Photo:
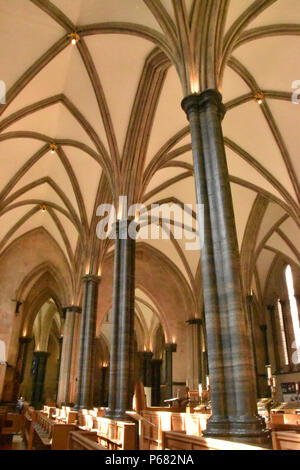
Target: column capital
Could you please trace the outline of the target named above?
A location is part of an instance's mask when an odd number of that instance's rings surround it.
[[[92,282],[97,284],[101,281],[101,277],[93,274],[88,274],[84,276],[83,276],[82,280],[84,281],[82,282]]]
[[[175,343],[166,343],[164,346],[164,347],[166,351],[175,352],[177,351],[177,344]]]
[[[49,357],[51,354],[49,352],[45,351],[34,351],[34,355],[36,356],[45,357]]]
[[[189,325],[198,324],[196,325],[201,325],[203,324],[203,320],[199,318],[195,318],[188,320],[185,322]]]
[[[19,343],[22,344],[29,344],[32,340],[32,338],[24,336],[19,338]]]
[[[82,312],[82,308],[80,306],[70,305],[72,306],[68,306],[63,309],[64,310],[67,312],[67,311],[75,313],[80,313]]]
[[[153,352],[151,351],[140,351],[137,353],[145,359],[152,359],[153,356]]]
[[[254,295],[250,294],[246,296],[246,300],[249,304],[253,302],[253,296]]]
[[[222,120],[224,117],[226,112],[226,108],[222,102],[222,96],[218,90],[214,89],[208,89],[198,94],[192,94],[187,96],[183,99],[181,104],[182,108],[188,116],[192,111],[200,111],[208,106],[212,105],[216,106]]]

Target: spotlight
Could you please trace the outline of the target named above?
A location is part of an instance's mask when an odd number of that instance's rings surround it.
[[[68,36],[71,40],[71,44],[74,45],[75,45],[79,42],[80,38],[79,34],[75,32],[74,33],[70,33]]]
[[[50,150],[51,154],[53,154],[57,151],[57,147],[58,148],[56,144],[53,143],[49,145]]]
[[[254,98],[256,102],[260,105],[263,103],[264,99],[264,94],[261,92],[259,92],[255,94]]]
[[[41,209],[42,213],[45,213],[47,209],[46,205],[41,205]]]

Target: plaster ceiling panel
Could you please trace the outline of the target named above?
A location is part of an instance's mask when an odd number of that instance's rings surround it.
[[[295,194],[284,162],[281,154],[273,136],[260,108],[253,100],[238,107],[233,109],[226,114],[223,125],[224,135],[240,146],[244,150],[246,151],[277,179],[295,198]],[[256,123],[252,126],[248,122]]]
[[[188,240],[187,238],[183,237],[182,239],[178,239],[176,240],[182,250],[185,257],[191,270],[193,277],[195,278],[200,258],[200,250],[198,249],[191,250],[187,250],[187,244],[192,242],[194,240]]]
[[[186,170],[182,168],[170,167],[168,168],[162,169],[156,172],[155,174],[150,181],[146,189],[145,187],[145,192],[148,193],[162,184],[166,183],[169,180],[179,175],[184,173]]]
[[[57,41],[66,33],[59,24],[53,20],[31,2],[27,0],[0,0],[0,36],[1,44],[6,46],[0,48],[1,79],[4,80],[8,89],[14,84],[29,67]]]
[[[150,326],[151,326],[153,314],[152,310],[147,307],[143,302],[136,301],[136,303],[137,303],[141,313],[142,313],[143,319],[145,322],[148,329],[149,331]]]
[[[78,149],[69,147],[66,151],[67,156],[75,174],[79,184],[81,192],[84,202],[87,213],[88,220],[90,222],[93,214],[94,206],[101,175],[102,172],[101,167],[95,160],[84,152]]]
[[[52,4],[53,4],[58,8],[76,25],[78,24],[78,19],[80,15],[80,11],[82,7],[82,4],[84,4],[85,0],[51,0]]]
[[[106,135],[100,111],[92,84],[87,72],[80,54],[76,47],[71,47],[72,52],[70,58],[67,75],[63,90],[66,96],[77,108],[83,115],[83,116],[94,129],[98,136],[108,151],[108,147]]]
[[[75,254],[78,238],[78,232],[76,228],[72,222],[66,217],[62,214],[57,211],[55,212],[61,223],[65,231],[67,236],[70,243],[73,254]]]
[[[285,213],[284,209],[277,204],[275,203],[270,203],[267,208],[259,229],[256,247],[260,244],[262,240],[275,224],[279,221],[281,217],[285,215]]]
[[[257,261],[257,269],[260,281],[261,288],[262,292],[264,291],[266,279],[268,275],[271,264],[273,262],[275,255],[274,253],[268,250],[263,250],[260,255]]]
[[[0,180],[0,192],[7,183],[30,157],[40,149],[43,145],[40,141],[31,139],[24,139],[19,138],[0,142],[0,161],[1,165]]]
[[[7,128],[7,132],[20,131],[27,131],[36,132],[45,135],[55,141],[59,139],[69,139],[81,142],[96,150],[96,148],[86,132],[83,129],[76,119],[73,116],[62,104],[56,104],[50,107],[42,109],[31,114],[16,122]]]
[[[63,93],[67,78],[68,70],[72,55],[77,53],[77,51],[69,45],[51,60],[26,86],[14,99],[2,116],[4,118],[23,108],[39,101]]]
[[[155,311],[157,310],[155,305],[149,296],[142,290],[138,288],[136,288],[135,291],[135,296],[140,298],[145,302],[151,305],[152,307]]]
[[[161,94],[155,115],[155,118],[150,138],[147,156],[147,162],[149,162],[166,142],[178,132],[187,126],[188,124],[186,116],[180,105],[183,98],[182,90],[177,73],[174,67],[172,67],[168,70],[167,75]]]
[[[154,45],[145,40],[130,36],[108,34],[99,37],[87,37],[86,41],[94,61],[104,92],[107,102],[118,144],[119,150],[121,152],[124,144],[131,112],[140,78],[146,58],[152,49]]]
[[[280,199],[283,200],[283,198],[273,185],[266,180],[257,170],[248,163],[241,157],[230,149],[226,147],[227,162],[230,176],[238,177],[245,181],[250,183],[265,191],[266,191]]]
[[[253,0],[231,0],[229,5],[225,27],[225,31],[230,28],[230,27],[241,14],[255,1]]]
[[[151,12],[141,0],[94,0],[82,0],[82,5],[78,22],[81,24],[90,24],[106,22],[127,22],[141,24],[160,31],[159,26]]]
[[[291,102],[287,102],[278,100],[269,100],[269,105],[284,141],[290,156],[291,161],[296,177],[300,175],[300,152],[299,145],[300,123],[300,107]]]
[[[11,194],[27,185],[34,181],[38,180],[41,178],[48,177],[52,179],[61,189],[65,194],[72,204],[75,211],[79,212],[78,209],[77,203],[70,180],[59,158],[56,154],[53,155],[49,152],[45,155],[28,171],[24,175],[13,189],[10,194]]]
[[[288,238],[298,251],[300,251],[300,231],[298,226],[294,221],[292,218],[288,218],[280,227],[280,230],[282,230],[286,236]]]
[[[175,247],[171,241],[172,240],[157,239],[159,240],[150,239],[150,238],[147,240],[143,240],[144,242],[157,250],[170,259],[183,275],[186,279],[189,284],[189,279],[184,265]]]
[[[276,233],[274,233],[270,238],[267,243],[268,246],[275,249],[275,250],[279,251],[284,254],[291,258],[296,264],[299,264],[299,261],[294,253],[291,249],[281,237]]]
[[[40,200],[43,202],[49,202],[53,203],[57,205],[64,210],[68,210],[63,201],[59,196],[55,190],[47,184],[45,183],[28,191],[20,196],[12,202],[14,204],[22,201],[31,200]]]
[[[34,132],[45,135],[49,137],[54,140],[56,135],[58,125],[58,121],[60,110],[58,105],[55,105],[48,108],[43,109],[33,113],[26,116],[22,119],[17,121],[11,125],[6,129],[6,132],[17,132],[21,131]],[[46,142],[41,141],[41,146]]]
[[[69,262],[68,256],[61,235],[49,214],[45,213],[45,214],[38,212],[29,219],[15,232],[6,245],[6,248],[10,244],[16,239],[38,227],[44,227],[50,234],[58,244],[62,250],[68,261]],[[29,210],[32,208],[28,206]]]
[[[259,86],[265,90],[292,91],[292,81],[299,79],[299,73],[298,60],[300,45],[300,38],[296,36],[292,38],[289,36],[281,36],[279,37],[268,37],[244,44],[234,51],[233,55],[243,64],[254,77]]]
[[[223,97],[223,101],[225,104],[230,101],[241,96],[249,93],[250,91],[249,87],[245,83],[236,72],[229,67],[226,66],[222,84],[222,87],[220,91]]]
[[[3,238],[16,223],[19,219],[23,217],[29,210],[31,210],[32,206],[21,206],[23,207],[18,207],[5,213],[5,214],[1,215],[0,220],[0,242],[1,242]]]
[[[188,164],[193,166],[193,156],[191,150],[187,151],[187,152],[172,160],[173,161],[183,162],[188,163]]]
[[[268,25],[275,24],[282,24],[291,23],[293,24],[300,23],[300,19],[299,0],[278,0],[266,9],[249,25],[247,29]]]
[[[185,204],[192,204],[195,211],[196,209],[195,203],[196,205],[195,189],[194,180],[192,176],[191,176],[172,185],[156,194],[147,201],[147,205],[157,202],[159,200],[169,198],[175,198],[179,200]]]
[[[246,227],[251,210],[256,197],[256,193],[255,192],[236,184],[231,184],[231,188],[233,200],[234,213],[239,246],[240,249],[241,247]]]

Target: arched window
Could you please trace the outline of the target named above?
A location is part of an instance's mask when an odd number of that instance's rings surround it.
[[[285,270],[285,276],[288,293],[288,297],[292,324],[295,344],[295,347],[298,351],[300,348],[300,328],[299,315],[297,303],[294,292],[294,284],[293,279],[292,270],[290,265],[288,265]]]
[[[289,365],[288,349],[287,348],[286,334],[284,324],[283,313],[281,303],[279,299],[278,299],[277,303],[278,315],[280,330],[280,334],[283,352],[284,362],[285,365]]]

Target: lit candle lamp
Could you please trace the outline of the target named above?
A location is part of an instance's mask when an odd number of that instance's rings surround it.
[[[268,365],[267,367],[266,365],[267,371],[267,375],[268,379],[271,379],[272,377],[272,370],[270,365]]]
[[[210,380],[208,375],[206,378],[206,384],[208,390],[210,385]]]
[[[198,388],[199,392],[199,397],[202,398],[202,384],[199,384]]]

